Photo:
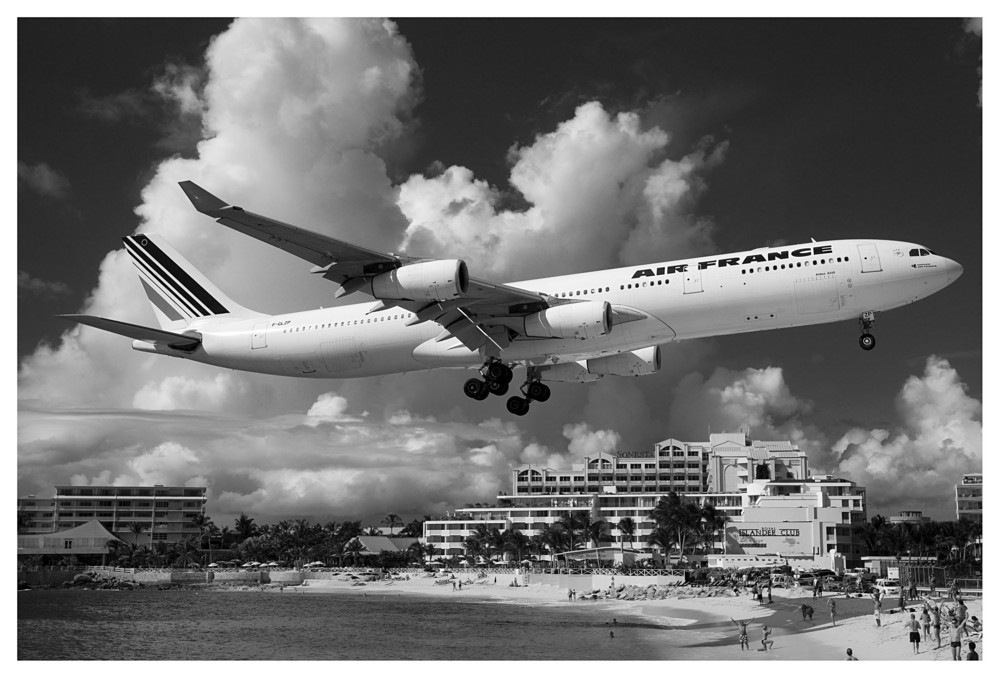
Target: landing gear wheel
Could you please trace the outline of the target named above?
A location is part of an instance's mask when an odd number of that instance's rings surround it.
[[[486,379],[491,382],[502,382],[508,372],[508,368],[501,363],[498,362],[488,363],[484,370]]]
[[[526,394],[530,400],[533,400],[541,402],[548,400],[551,394],[549,387],[542,383],[537,381],[529,383],[526,389]]]
[[[488,389],[491,394],[498,396],[503,396],[509,391],[509,383],[501,381],[489,381]]]
[[[466,381],[463,388],[465,395],[476,400],[484,400],[489,394],[489,390],[486,384],[487,383],[482,380],[472,378]]]
[[[873,335],[866,333],[861,335],[859,339],[859,343],[862,349],[869,351],[873,349],[876,345],[876,341]]]
[[[524,398],[517,396],[513,396],[508,399],[506,405],[508,412],[518,416],[524,416],[529,410],[529,401]]]

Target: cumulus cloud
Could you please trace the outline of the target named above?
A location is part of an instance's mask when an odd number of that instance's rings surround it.
[[[264,313],[331,305],[332,285],[307,274],[309,264],[218,225],[192,209],[176,182],[190,178],[235,205],[375,249],[469,256],[477,273],[505,280],[694,254],[712,249],[712,224],[693,215],[708,172],[724,159],[725,145],[707,141],[679,161],[666,160],[667,132],[643,127],[632,112],[612,116],[597,103],[582,105],[571,119],[510,152],[511,182],[529,204],[523,211],[502,209],[497,191],[458,166],[431,178],[416,176],[394,187],[385,161],[405,145],[421,95],[420,72],[409,45],[390,22],[347,20],[239,20],[210,43],[202,69],[168,65],[146,92],[87,99],[92,114],[125,121],[148,114],[152,96],[179,126],[194,121],[201,137],[191,153],[162,161],[141,196],[135,231],[160,234],[233,299]],[[365,516],[371,513],[437,513],[469,501],[489,501],[509,485],[509,466],[540,458],[556,466],[621,445],[614,412],[644,426],[643,391],[634,384],[559,385],[561,397],[548,404],[554,422],[578,421],[583,410],[590,424],[553,429],[547,441],[526,433],[527,420],[509,421],[500,398],[477,404],[463,397],[454,373],[446,371],[339,382],[334,393],[328,383],[248,374],[132,351],[126,339],[87,327],[72,327],[55,346],[41,346],[19,369],[19,487],[39,494],[69,478],[90,483],[124,479],[183,484],[204,478],[216,514]],[[126,253],[119,249],[104,256],[97,283],[80,312],[146,325],[156,323]],[[557,261],[551,257],[551,241],[566,243]]]
[[[464,167],[451,166],[434,177],[412,176],[400,187],[398,204],[409,222],[403,243],[408,252],[425,255],[462,254],[479,275],[516,277],[558,274],[699,254],[713,250],[711,221],[693,216],[693,208],[705,188],[704,175],[723,160],[727,144],[708,141],[678,162],[663,158],[670,136],[658,128],[643,130],[637,113],[621,113],[613,117],[597,102],[592,102],[577,107],[573,118],[558,125],[555,131],[539,135],[531,145],[511,148],[511,182],[531,206],[524,211],[498,210],[499,192]],[[560,242],[560,257],[552,258],[550,242]]]
[[[867,487],[870,496],[877,497],[886,512],[919,508],[929,514],[946,516],[954,513],[953,488],[964,473],[982,472],[982,404],[969,395],[956,370],[943,358],[930,356],[921,376],[910,376],[896,398],[896,409],[902,422],[894,430],[854,428],[842,436],[831,448],[837,453],[836,471]]]
[[[981,38],[982,36],[982,17],[965,19],[963,23],[963,28],[966,33]],[[982,87],[980,82],[980,86],[978,93],[978,100],[980,108],[982,107]],[[980,77],[980,81],[982,77],[982,66],[980,65],[977,71]],[[980,55],[979,61],[982,62],[982,56]]]
[[[62,200],[68,197],[70,192],[70,184],[69,180],[46,163],[42,162],[31,165],[24,162],[18,161],[17,168],[19,186],[23,186],[42,196]]]
[[[307,415],[228,416],[202,412],[148,412],[137,410],[47,410],[24,407],[19,418],[19,483],[26,492],[43,495],[55,484],[101,484],[105,483],[207,485],[210,511],[219,524],[229,524],[243,510],[264,521],[292,515],[319,518],[357,519],[383,515],[388,509],[404,515],[440,514],[463,503],[491,501],[510,484],[510,466],[517,463],[525,446],[522,431],[512,422],[491,418],[467,424],[441,422],[413,415],[370,421],[360,418]],[[351,404],[336,396],[322,397],[316,403],[323,413],[351,411]]]
[[[23,294],[52,298],[69,294],[71,290],[67,284],[57,281],[49,281],[33,277],[23,270],[18,270],[18,292],[19,296]]]

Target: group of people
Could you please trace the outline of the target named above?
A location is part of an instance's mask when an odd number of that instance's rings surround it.
[[[956,606],[950,607],[943,604],[939,605],[929,598],[925,599],[918,618],[917,613],[911,612],[910,617],[905,624],[914,655],[919,653],[921,639],[927,644],[933,639],[938,650],[941,646],[941,627],[943,623],[943,617],[947,616],[949,640],[953,660],[958,661],[962,659],[963,637],[970,637],[974,632],[981,641],[983,623],[975,616],[969,616],[967,607],[961,598],[956,598]],[[980,659],[976,649],[976,643],[970,640],[966,659],[974,661]],[[875,615],[876,625],[880,627],[881,604],[876,596]]]
[[[731,620],[740,630],[739,639],[741,650],[750,650],[748,626],[756,619],[742,620],[736,620],[731,618]],[[762,625],[762,638],[761,642],[762,646],[758,651],[769,651],[774,642],[768,639],[773,630],[766,625]]]

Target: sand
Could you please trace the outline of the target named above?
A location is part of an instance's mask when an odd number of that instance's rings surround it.
[[[754,661],[796,660],[843,660],[848,646],[860,661],[881,660],[952,661],[946,628],[942,627],[942,645],[921,642],[919,654],[914,654],[904,624],[910,613],[900,614],[889,600],[884,603],[881,628],[875,627],[872,598],[846,598],[841,594],[827,594],[817,599],[805,590],[773,589],[773,604],[760,605],[749,596],[696,598],[697,589],[690,589],[690,598],[681,587],[678,597],[659,600],[626,600],[569,601],[566,589],[544,585],[512,587],[489,579],[479,584],[466,584],[461,591],[453,591],[450,584],[435,584],[432,578],[420,577],[405,581],[370,582],[360,587],[346,577],[335,581],[309,580],[306,586],[284,587],[281,594],[423,595],[456,596],[525,604],[563,604],[586,607],[609,619],[619,614],[643,615],[672,632],[671,638],[681,638],[676,648],[671,648],[670,657],[679,660],[731,660]],[[739,630],[730,619],[754,619],[749,628],[750,650],[741,650],[738,639]],[[761,651],[762,623],[771,627],[773,645],[769,651]],[[970,615],[982,618],[982,599],[966,600]],[[803,621],[801,611],[803,602],[815,609],[812,621]],[[838,614],[835,626],[831,623],[828,602],[835,599]],[[985,657],[982,641],[974,635],[980,657]],[[919,617],[919,606],[910,604]],[[963,643],[963,659],[968,649]]]

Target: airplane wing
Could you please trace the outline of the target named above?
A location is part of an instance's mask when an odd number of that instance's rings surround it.
[[[214,218],[223,225],[267,243],[314,264],[312,271],[340,285],[336,298],[357,291],[370,283],[372,277],[414,263],[426,260],[374,251],[246,211],[242,208],[228,204],[191,181],[183,181],[179,185],[198,211]],[[471,277],[467,288],[458,298],[428,302],[381,298],[369,312],[374,312],[392,306],[398,306],[416,314],[411,323],[435,321],[447,330],[440,339],[456,336],[472,351],[490,343],[500,352],[511,342],[510,333],[488,323],[491,317],[524,316],[557,305],[577,302]]]
[[[172,348],[183,350],[192,350],[201,343],[201,337],[197,335],[186,335],[93,316],[77,314],[64,314],[56,316],[71,321],[90,326],[141,341],[165,343]]]

